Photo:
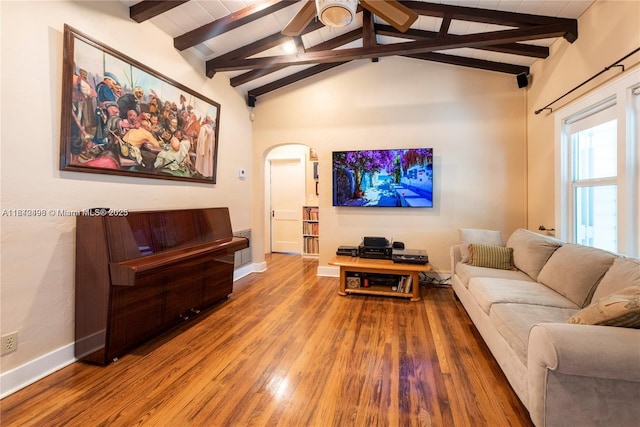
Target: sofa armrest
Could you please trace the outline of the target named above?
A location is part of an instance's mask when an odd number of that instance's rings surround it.
[[[462,260],[461,249],[462,244],[455,244],[457,245],[452,245],[450,249],[451,271],[451,272],[452,277],[455,273],[455,268],[456,264]]]
[[[530,331],[529,342],[529,361],[548,369],[571,375],[594,376],[604,378],[640,381],[640,330],[628,328],[602,326],[553,323],[535,324]]]
[[[634,425],[640,417],[640,406],[636,404],[640,398],[640,330],[635,329],[603,326],[556,323],[535,324],[530,330],[528,348],[528,391],[530,416],[537,426],[562,424],[562,420],[571,419],[581,425]]]

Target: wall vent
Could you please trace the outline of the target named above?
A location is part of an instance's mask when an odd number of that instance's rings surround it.
[[[251,253],[251,229],[242,230],[233,232],[233,235],[237,237],[245,237],[249,239],[249,247],[244,249],[240,251],[236,251],[235,254],[234,268],[238,268],[252,262]]]

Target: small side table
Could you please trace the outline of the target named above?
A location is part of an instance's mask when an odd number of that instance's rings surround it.
[[[340,266],[340,284],[338,294],[344,296],[352,294],[380,295],[394,297],[409,298],[413,301],[420,301],[419,273],[430,271],[431,267],[427,264],[415,264],[395,263],[390,260],[362,258],[338,255],[329,260],[330,265]],[[356,288],[357,281],[350,281],[350,286],[347,286],[347,278],[368,275],[391,275],[398,276],[397,286],[401,290],[394,290],[391,285],[373,285],[366,287],[362,279]]]

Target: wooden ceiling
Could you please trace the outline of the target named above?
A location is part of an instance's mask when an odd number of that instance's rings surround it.
[[[578,37],[577,18],[593,1],[563,0],[548,1],[526,0],[470,0],[465,4],[474,4],[478,7],[455,4],[461,1],[434,2],[418,1],[400,1],[418,14],[420,18],[403,34],[359,5],[357,20],[341,30],[326,27],[317,19],[312,20],[299,37],[282,36],[281,31],[307,0],[218,0],[146,1],[124,1],[130,8],[130,17],[137,22],[151,21],[173,37],[175,48],[181,51],[193,48],[206,63],[206,75],[210,78],[221,71],[229,75],[231,85],[245,91],[252,102],[262,95],[354,60],[376,61],[387,56],[400,56],[516,75],[529,72],[529,66],[534,60],[548,58],[550,44],[560,36],[572,44]],[[288,44],[294,47],[293,52],[286,55],[281,47]],[[539,13],[525,13],[518,10],[537,10]]]

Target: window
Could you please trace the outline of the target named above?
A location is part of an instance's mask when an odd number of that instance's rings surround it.
[[[600,110],[594,108],[595,112],[587,117],[581,117],[575,121],[568,120],[567,132],[569,136],[571,178],[569,182],[570,193],[568,198],[574,213],[572,228],[575,243],[597,247],[614,252],[618,252],[617,229],[617,122],[615,118],[615,106],[605,106]]]
[[[638,214],[640,210],[639,183],[639,154],[640,70],[617,80],[582,100],[578,101],[557,113],[556,117],[557,139],[556,145],[558,198],[556,206],[556,221],[560,239],[638,257],[640,229]]]

